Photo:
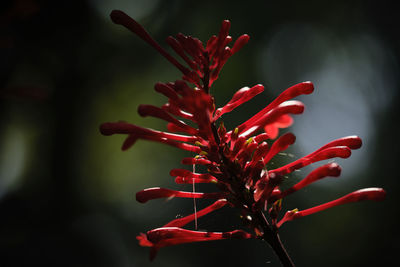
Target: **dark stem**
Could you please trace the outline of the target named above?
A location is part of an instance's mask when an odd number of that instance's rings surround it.
[[[210,80],[210,75],[209,64],[210,64],[209,60],[209,56],[207,52],[204,52],[203,56],[204,56],[205,61],[203,66],[203,70],[204,76],[202,80],[203,85],[203,89],[208,95],[210,90],[209,86]]]
[[[261,211],[257,214],[258,219],[260,222],[263,229],[264,235],[262,236],[263,240],[267,241],[272,248],[284,267],[293,267],[295,266],[281,241],[280,237],[277,231],[271,227],[264,215]]]

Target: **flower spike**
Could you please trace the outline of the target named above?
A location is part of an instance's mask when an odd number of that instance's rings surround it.
[[[303,103],[293,99],[297,96],[311,94],[315,89],[311,82],[299,83],[285,90],[271,102],[250,118],[235,127],[227,129],[222,121],[216,124],[223,116],[263,92],[264,86],[260,84],[239,89],[224,106],[216,108],[214,96],[211,95],[210,90],[229,58],[240,50],[249,40],[249,36],[245,33],[235,40],[228,34],[231,24],[227,19],[222,22],[218,35],[212,35],[204,45],[199,39],[179,33],[166,38],[167,43],[181,60],[185,66],[158,44],[140,24],[121,11],[113,11],[110,16],[114,23],[122,25],[134,33],[151,46],[183,73],[182,79],[171,82],[155,84],[154,90],[167,98],[166,103],[160,107],[149,105],[139,105],[138,110],[139,115],[145,117],[150,116],[163,120],[167,130],[157,130],[145,128],[125,122],[113,122],[103,123],[100,127],[100,132],[104,135],[124,134],[126,138],[122,145],[122,151],[132,147],[138,139],[147,140],[166,144],[195,154],[183,158],[182,164],[191,166],[190,170],[179,168],[171,169],[170,174],[180,186],[192,185],[192,192],[156,187],[145,189],[136,193],[136,200],[141,203],[154,199],[191,198],[194,203],[194,213],[171,221],[163,226],[138,235],[137,240],[141,246],[150,247],[150,260],[154,259],[158,250],[162,247],[188,243],[236,238],[242,239],[255,238],[265,240],[270,244],[285,267],[293,267],[294,264],[282,245],[278,232],[283,223],[340,205],[363,200],[383,200],[386,192],[380,188],[369,188],[356,191],[338,199],[304,210],[293,209],[280,216],[284,198],[325,177],[338,177],[342,171],[337,163],[329,163],[319,167],[288,189],[282,189],[283,181],[291,178],[288,174],[313,163],[337,157],[349,158],[352,150],[361,148],[362,142],[358,136],[348,136],[331,141],[313,152],[286,165],[270,169],[273,162],[269,163],[274,156],[285,150],[296,141],[295,135],[289,132],[279,136],[279,130],[291,126],[293,122],[292,115],[302,114],[305,108]],[[237,209],[248,232],[241,230],[222,232],[195,231],[183,228],[193,221],[197,231],[197,219],[225,206]],[[198,192],[194,186],[199,183],[211,183],[219,191],[211,193]],[[213,199],[214,203],[198,211],[196,207],[196,199]]]

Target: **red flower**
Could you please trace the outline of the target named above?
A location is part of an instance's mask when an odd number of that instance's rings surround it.
[[[186,192],[156,187],[142,190],[136,194],[137,201],[144,203],[151,199],[180,197],[185,198],[201,198],[216,199],[215,203],[208,207],[191,215],[171,221],[164,226],[150,231],[137,237],[140,245],[152,247],[151,260],[160,247],[192,242],[216,240],[231,238],[246,238],[257,237],[269,242],[285,265],[291,266],[292,262],[282,248],[277,231],[284,222],[315,213],[337,205],[364,200],[382,200],[385,195],[385,190],[378,188],[363,189],[322,205],[301,211],[296,210],[288,211],[278,223],[278,218],[283,198],[324,177],[338,177],[342,169],[334,162],[317,168],[301,181],[285,191],[280,190],[283,176],[316,162],[337,157],[348,158],[351,154],[351,150],[360,148],[362,143],[360,138],[356,136],[344,137],[331,142],[313,152],[282,167],[268,170],[265,165],[277,154],[286,149],[295,142],[296,137],[291,133],[284,134],[271,144],[264,141],[278,137],[279,128],[286,128],[293,123],[292,115],[301,114],[304,110],[303,103],[291,99],[300,95],[313,93],[314,87],[311,82],[300,83],[287,89],[268,105],[249,119],[228,132],[222,122],[217,129],[215,122],[222,116],[256,96],[265,89],[262,85],[241,88],[226,105],[215,110],[214,99],[210,94],[210,88],[229,57],[241,49],[250,40],[248,35],[241,35],[230,49],[227,45],[233,40],[228,34],[230,24],[228,20],[223,21],[218,36],[212,36],[204,46],[198,39],[180,34],[167,38],[167,42],[188,66],[183,65],[165,50],[135,21],[121,11],[112,11],[111,16],[113,21],[126,27],[153,47],[183,73],[183,80],[167,83],[156,83],[155,90],[168,98],[168,102],[161,107],[146,105],[140,105],[138,111],[141,116],[152,116],[166,121],[169,133],[145,128],[124,122],[104,123],[99,127],[103,135],[127,134],[122,150],[130,147],[139,139],[154,141],[166,144],[198,154],[193,158],[184,158],[181,164],[192,165],[203,165],[208,169],[208,173],[198,173],[184,169],[173,169],[170,173],[178,184],[215,183],[218,190],[213,193]],[[255,235],[239,230],[223,233],[194,231],[181,228],[190,222],[210,212],[227,205],[239,209],[245,224]],[[268,211],[269,220],[264,216],[264,211]]]
[[[150,260],[153,260],[158,250],[163,247],[168,246],[181,244],[194,242],[218,240],[235,238],[236,239],[247,239],[252,237],[252,235],[241,230],[236,230],[229,232],[213,232],[193,231],[180,228],[195,219],[195,215],[193,214],[185,217],[176,219],[159,228],[148,231],[146,234],[141,233],[137,238],[141,246],[151,247]],[[221,208],[227,204],[226,199],[219,199],[211,205],[197,212],[196,216],[199,218],[204,215]]]
[[[338,199],[319,205],[315,207],[300,211],[296,209],[286,212],[285,216],[278,222],[277,226],[279,227],[285,222],[290,221],[294,219],[313,214],[327,209],[336,206],[353,202],[357,202],[359,201],[366,200],[381,201],[385,199],[386,193],[382,188],[364,188],[366,189],[361,189],[346,195]]]
[[[241,230],[236,230],[228,232],[211,232],[193,231],[180,228],[176,227],[163,227],[155,229],[149,231],[145,234],[141,233],[137,238],[141,246],[151,247],[150,260],[154,259],[158,250],[163,247],[168,246],[181,244],[194,242],[209,241],[228,239],[247,239],[252,237],[251,234],[245,232]]]

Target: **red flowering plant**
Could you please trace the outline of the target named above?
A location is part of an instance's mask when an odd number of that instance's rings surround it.
[[[137,238],[141,246],[151,247],[150,258],[153,259],[160,248],[185,243],[236,238],[241,239],[257,238],[267,241],[274,250],[284,266],[294,266],[281,241],[278,232],[283,223],[339,205],[364,200],[383,200],[386,192],[380,188],[369,188],[358,190],[336,200],[304,210],[292,209],[281,215],[282,199],[316,181],[326,177],[336,177],[340,175],[341,169],[337,163],[329,163],[316,168],[303,179],[288,189],[283,190],[281,186],[285,175],[316,162],[337,157],[348,158],[351,154],[351,150],[361,148],[362,140],[356,136],[348,136],[332,141],[313,152],[284,166],[274,169],[267,169],[266,164],[276,155],[287,148],[295,142],[295,136],[291,133],[283,134],[273,142],[265,142],[274,139],[279,135],[279,128],[285,128],[292,125],[292,114],[301,114],[304,110],[303,103],[291,99],[303,94],[311,94],[314,89],[312,82],[303,82],[287,89],[268,105],[249,119],[230,131],[225,128],[222,122],[216,127],[217,121],[224,115],[262,92],[264,87],[259,84],[252,87],[245,87],[237,91],[226,105],[216,109],[210,89],[228,58],[240,50],[249,41],[249,36],[245,34],[239,37],[231,48],[227,46],[233,39],[228,34],[230,24],[229,20],[224,20],[218,35],[213,35],[204,46],[199,39],[179,33],[175,37],[169,36],[166,41],[188,66],[183,65],[155,41],[140,24],[121,11],[113,11],[110,16],[113,22],[124,26],[153,47],[183,74],[182,80],[166,83],[156,83],[155,90],[168,98],[168,102],[161,107],[149,105],[140,105],[138,111],[141,116],[152,116],[166,121],[168,132],[144,128],[125,122],[105,123],[100,126],[100,130],[103,135],[123,134],[128,136],[122,146],[122,150],[128,149],[139,139],[149,140],[166,144],[197,154],[194,158],[184,158],[181,164],[206,166],[207,173],[198,173],[184,169],[172,169],[169,174],[174,177],[177,184],[190,184],[194,187],[198,183],[213,183],[218,191],[213,193],[186,192],[157,187],[145,189],[136,194],[137,201],[144,203],[153,199],[174,197],[200,199],[215,199],[213,204],[188,216],[176,219],[159,228],[140,234]],[[226,232],[208,232],[184,229],[184,226],[200,217],[225,206],[236,208],[239,212],[248,232],[241,230]]]

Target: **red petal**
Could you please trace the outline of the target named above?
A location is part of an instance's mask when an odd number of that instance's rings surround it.
[[[183,35],[182,33],[178,33],[176,36],[177,39],[180,44],[187,54],[191,56],[194,60],[196,63],[201,65],[201,61],[200,57],[202,56],[202,46],[200,47],[194,42],[192,37]]]
[[[264,127],[264,132],[268,134],[269,139],[274,139],[279,135],[279,131],[278,127],[276,127],[275,123],[271,123],[273,124],[269,124]]]
[[[232,54],[232,55],[239,51],[249,40],[250,39],[249,35],[245,34],[243,34],[236,40],[231,50]]]
[[[270,198],[272,193],[276,187],[278,185],[282,182],[283,178],[283,176],[273,174],[269,175],[269,176],[265,175],[259,180],[257,182],[255,186],[256,189],[254,193],[254,199],[257,203],[258,202],[262,203]]]
[[[332,158],[336,157],[347,158],[351,155],[351,150],[346,146],[338,146],[334,147],[329,147],[316,153],[313,153],[297,160],[291,163],[279,168],[269,171],[269,173],[276,173],[282,175],[293,172],[294,170],[302,168],[306,166],[315,162]]]
[[[154,244],[150,242],[147,238],[147,235],[143,233],[141,233],[135,238],[139,241],[139,245],[141,246],[148,247],[152,247]]]
[[[144,104],[140,105],[138,109],[138,113],[143,117],[150,116],[154,117],[159,118],[172,123],[184,130],[186,132],[194,135],[198,134],[198,131],[192,127],[189,126],[181,121],[177,120],[162,109],[152,105],[142,105]]]
[[[187,157],[189,158],[183,158],[182,160],[182,164],[189,165],[197,164],[200,165],[209,165],[213,163],[209,160],[202,158],[191,158]]]
[[[252,235],[241,230],[237,230],[229,232],[211,232],[193,231],[180,228],[176,227],[162,227],[147,232],[147,238],[154,244],[159,248],[172,245],[195,242],[207,241],[227,239],[237,238],[241,239],[245,239],[252,238]]]
[[[252,87],[253,88],[245,87],[237,91],[232,98],[224,107],[217,109],[217,110],[213,119],[214,121],[220,117],[222,115],[231,111],[242,104],[248,101],[258,94],[262,92],[264,90],[264,86],[260,84],[257,85]]]
[[[175,179],[175,183],[180,184],[191,184],[196,183],[194,184],[205,183],[218,183],[218,181],[215,177],[211,176],[206,178],[202,178],[186,177],[177,176]]]
[[[217,80],[219,74],[223,66],[224,66],[228,59],[232,54],[232,53],[229,47],[225,47],[220,56],[217,62],[218,62],[217,66],[211,74],[210,78],[210,82],[209,86],[211,86],[215,80]]]
[[[191,68],[196,70],[198,69],[196,63],[192,60],[187,57],[182,46],[176,39],[171,36],[170,36],[168,37],[167,37],[166,41],[173,49]]]
[[[175,182],[181,184],[185,183],[189,183],[192,184],[193,182],[198,183],[210,183],[219,181],[215,178],[215,177],[208,173],[200,174],[191,172],[185,169],[173,169],[170,171],[170,175],[175,177],[176,175],[177,177],[175,181]]]
[[[178,191],[167,189],[166,188],[154,187],[155,188],[151,188],[145,189],[136,193],[136,200],[141,203],[144,203],[148,201],[153,199],[164,198],[174,197],[191,198],[195,198],[216,199],[223,198],[224,194],[220,192],[214,193],[194,193],[190,192]]]
[[[344,196],[338,199],[322,204],[318,206],[301,211],[296,213],[295,217],[301,217],[313,214],[314,213],[319,212],[332,207],[349,203],[353,202],[357,202],[365,200],[369,200],[380,201],[384,200],[386,193],[382,188],[364,188],[366,189],[361,189]]]
[[[279,134],[279,128],[286,128],[292,125],[293,123],[293,118],[290,116],[286,114],[284,114],[275,121],[274,123],[266,125],[264,128],[264,131],[269,134],[270,138],[271,139],[275,139]]]
[[[283,192],[282,193],[278,198],[283,198],[288,195],[299,190],[312,183],[323,178],[328,177],[336,177],[340,176],[341,170],[340,166],[336,163],[330,163],[325,165],[324,165],[314,170],[305,178],[290,188]]]
[[[163,105],[162,108],[163,109],[168,112],[172,114],[183,118],[188,119],[192,121],[194,121],[194,115],[190,113],[186,112],[182,110],[178,107],[175,105],[171,103],[167,103]]]
[[[135,144],[135,143],[139,137],[133,134],[129,135],[128,136],[125,140],[121,148],[124,151],[128,149]]]
[[[216,41],[215,50],[213,51],[211,51],[210,56],[214,57],[214,60],[218,61],[219,54],[221,53],[223,49],[223,45],[228,34],[230,27],[230,21],[228,20],[224,20],[221,25],[221,27]]]
[[[220,233],[216,232],[206,232],[192,231],[176,227],[162,227],[147,232],[147,238],[153,245],[150,251],[150,260],[154,259],[160,247],[161,248],[167,246],[194,242],[207,241],[227,239],[244,239],[253,238],[252,235],[241,230],[236,230],[229,232]]]
[[[175,101],[179,101],[180,99],[178,95],[173,88],[166,84],[158,82],[159,83],[156,83],[154,87],[155,91],[156,91]]]
[[[362,139],[357,136],[346,136],[348,137],[344,137],[334,140],[323,146],[309,155],[310,156],[311,156],[327,148],[337,146],[346,146],[350,148],[351,149],[357,149],[361,147],[362,145]]]
[[[240,135],[246,136],[250,136],[266,125],[276,122],[276,120],[285,114],[291,113],[292,114],[301,114],[304,110],[304,104],[299,101],[286,101],[270,111],[260,116],[258,120],[249,120],[242,124],[238,127]]]
[[[212,35],[208,41],[206,47],[206,52],[207,50],[210,55],[211,51],[214,51],[215,49],[215,47],[217,43],[217,36],[213,35]]]
[[[254,138],[255,142],[259,143],[265,140],[270,139],[269,135],[266,133],[262,133],[260,134],[255,137]]]
[[[253,124],[258,120],[265,114],[282,103],[293,98],[302,94],[309,94],[313,92],[314,88],[312,83],[310,82],[305,82],[298,84],[291,87],[287,89],[283,92],[272,102],[266,107],[256,114],[251,118],[243,124],[249,125]]]
[[[267,155],[266,154],[263,160],[265,164],[269,162],[272,158],[273,157],[280,152],[287,149],[287,148],[295,142],[296,138],[294,134],[290,133],[285,133],[287,134],[283,135],[273,143],[273,144]]]
[[[243,164],[247,162],[250,158],[255,149],[257,148],[258,144],[253,140],[254,141],[250,143],[243,147],[241,151],[240,151],[236,157],[240,164]]]
[[[361,189],[346,195],[340,198],[320,205],[315,207],[300,211],[293,211],[287,212],[282,220],[277,225],[279,228],[284,222],[289,221],[301,217],[306,216],[325,210],[336,206],[354,202],[364,201],[365,200],[382,201],[385,199],[386,193],[382,188],[364,188],[366,189]]]
[[[293,118],[290,116],[286,114],[278,118],[276,122],[275,123],[276,126],[280,128],[285,128],[291,126],[293,123]]]
[[[251,165],[253,165],[260,160],[264,158],[266,154],[267,156],[270,149],[270,146],[265,142],[264,142],[259,145],[254,153],[252,160]]]
[[[113,10],[110,15],[111,18],[114,23],[122,25],[137,35],[143,40],[149,44],[154,48],[162,55],[182,72],[186,75],[190,75],[190,70],[182,65],[174,58],[159,45],[148,33],[142,26],[122,11],[118,10]]]
[[[187,136],[158,131],[151,129],[147,128],[143,128],[139,126],[123,122],[117,122],[115,123],[104,123],[100,126],[100,130],[102,134],[106,135],[119,134],[127,134],[134,135],[138,138],[141,138],[156,141],[161,141],[159,139],[168,139],[185,142],[190,142],[194,143],[199,139],[195,136]]]
[[[196,215],[194,214],[189,215],[182,218],[179,218],[172,221],[163,226],[164,227],[182,227],[184,226],[195,219],[195,217],[199,218],[211,212],[221,208],[227,204],[227,200],[223,199],[220,199],[215,202],[211,205],[197,212]]]

